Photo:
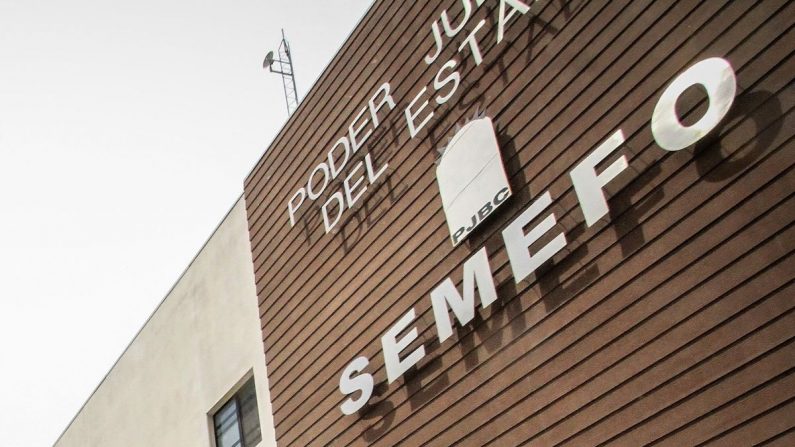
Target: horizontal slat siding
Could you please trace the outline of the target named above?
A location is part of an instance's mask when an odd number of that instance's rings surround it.
[[[758,444],[759,447],[789,447],[795,444],[795,428],[791,428],[786,431],[776,436],[772,437],[768,440]],[[789,407],[788,411],[784,410],[784,417],[790,417],[792,413],[793,409]]]
[[[431,201],[423,208],[424,214],[416,215],[410,212],[406,218],[419,223],[423,228],[434,230],[435,238],[412,238],[411,242],[412,246],[407,250],[404,244],[393,244],[380,250],[376,256],[390,257],[388,262],[397,266],[413,267],[413,260],[404,256],[424,257],[428,254],[437,254],[434,266],[439,260],[438,248],[442,248],[448,242],[444,218],[440,213],[436,201],[437,194],[434,189],[433,164],[426,159],[426,163],[422,165],[424,182],[422,190],[429,193],[425,195]],[[392,295],[396,293],[389,290],[395,282],[405,278],[405,275],[396,274],[385,268],[390,274],[379,284],[377,289],[361,289],[349,300],[339,300],[345,305],[328,316],[339,318],[349,310],[354,309],[353,303],[363,298],[375,290],[376,293]],[[355,268],[335,283],[340,284],[351,284],[348,280],[355,281],[352,285],[362,284],[372,287],[375,281],[366,281],[367,275],[372,267],[372,262],[368,262],[364,272]],[[402,257],[396,258],[390,251],[390,246],[406,254]],[[393,306],[395,313],[387,318],[396,317],[398,313],[402,313],[406,310],[399,306]],[[435,220],[432,227],[425,220],[432,216]],[[334,297],[338,296],[335,288],[327,294]],[[319,322],[329,322],[324,313],[323,318],[316,319]],[[432,246],[426,245],[424,250],[418,250],[420,244],[433,244]],[[366,261],[371,261],[370,257],[374,256],[371,250],[367,255]],[[450,270],[459,263],[449,263]],[[402,237],[411,237],[411,233],[400,235]],[[392,225],[394,231],[402,226]],[[356,318],[369,316],[355,314]],[[361,247],[366,250],[369,245],[365,244]],[[348,327],[342,326],[341,329],[348,330]],[[372,330],[373,336],[378,331]],[[366,323],[363,328],[370,327]],[[321,333],[326,342],[325,334]],[[378,315],[368,315],[372,318]],[[412,276],[409,280],[416,280]],[[421,297],[412,297],[419,300]],[[408,202],[409,205],[416,202]],[[461,253],[467,252],[462,249]]]
[[[290,228],[286,213],[286,203],[295,191],[304,184],[309,173],[323,158],[333,142],[347,131],[348,125],[380,85],[386,81],[393,81],[393,89],[405,86],[403,93],[413,88],[416,82],[431,71],[409,71],[416,65],[408,63],[417,58],[415,53],[424,54],[430,50],[426,36],[405,28],[400,28],[396,33],[388,33],[371,30],[374,34],[386,37],[383,46],[379,46],[380,40],[373,45],[362,46],[352,59],[364,61],[373,68],[366,71],[359,70],[354,79],[340,78],[347,81],[332,95],[327,95],[327,107],[341,107],[333,115],[334,121],[327,126],[311,126],[312,132],[298,133],[284,152],[285,164],[275,169],[273,174],[262,174],[266,177],[274,177],[282,182],[271,185],[267,197],[257,203],[266,207],[259,213],[252,209],[252,219],[249,223],[253,237],[266,241],[275,239],[282,242],[274,253],[259,245],[253,246],[255,264],[261,262],[263,252],[270,256],[290,253],[291,244],[299,246],[311,246],[316,250],[331,242],[338,250],[340,243],[337,239],[321,237],[322,231],[317,231],[322,223],[317,217],[307,222],[315,230],[309,238],[302,232]],[[408,16],[427,21],[431,16],[438,16],[440,7],[426,2],[395,2],[391,5],[400,5],[397,11],[391,9],[384,15],[394,22],[400,22],[402,17]],[[383,55],[396,45],[405,46],[405,53],[398,58],[387,58]],[[402,111],[396,109],[384,118],[387,123],[402,118]],[[270,279],[274,276],[269,269],[274,265],[268,262],[263,271],[259,271],[258,281],[266,273]],[[322,115],[316,117],[309,114],[305,121],[313,123],[322,122]],[[317,202],[322,203],[331,194],[328,190]],[[290,169],[290,176],[282,176],[283,169]],[[385,69],[390,71],[389,75],[384,74]],[[305,159],[299,151],[305,152]]]
[[[419,254],[423,256],[427,253],[432,253],[438,251],[437,249],[443,247],[443,244],[447,243],[446,236],[446,228],[443,227],[443,217],[438,213],[438,204],[432,211],[434,215],[437,219],[438,223],[435,227],[437,236],[431,241],[434,245],[431,247],[426,247],[428,251],[421,251]],[[428,189],[433,187],[433,174],[432,170],[427,168]],[[450,263],[450,270],[458,264]],[[401,308],[395,309],[396,313],[401,311]],[[423,216],[417,216],[413,218],[416,220]],[[411,264],[411,262],[403,261],[404,263]],[[436,192],[431,189],[431,193]],[[432,202],[430,206],[435,205]],[[434,199],[436,198],[432,195]]]
[[[447,7],[455,24],[461,13],[460,2],[377,2],[247,180],[246,197],[278,445],[637,445],[648,443],[679,445],[742,436],[775,442],[788,436],[781,422],[795,391],[790,387],[792,321],[793,235],[793,127],[793,1],[763,0],[757,2],[549,1],[534,4],[538,20],[521,19],[507,29],[506,44],[493,49],[494,29],[482,34],[484,65],[463,64],[467,89],[437,111],[429,130],[410,141],[402,114],[408,102],[434,75],[441,61],[428,68],[420,59],[430,50],[429,23]],[[389,162],[390,177],[338,235],[323,235],[322,222],[315,217],[290,229],[284,205],[379,85],[390,80],[398,107],[382,120],[387,128],[364,149],[372,151],[378,165]],[[477,106],[495,119],[515,196],[462,246],[452,249],[434,180],[434,151]],[[647,125],[662,88],[688,65],[711,55],[730,60],[740,79],[735,110],[711,145],[667,154],[654,144]],[[342,368],[357,355],[368,355],[377,381],[385,380],[379,337],[412,306],[416,308],[421,339],[428,352],[417,373],[382,389],[369,414],[344,417],[338,409],[343,397],[336,388]],[[556,216],[570,243],[548,271],[515,287],[499,232],[543,190],[552,191]],[[441,346],[436,341],[428,292],[448,275],[460,286],[462,262],[481,245],[486,245],[502,302],[479,312],[481,318]],[[630,171],[608,186],[612,219],[586,230],[567,172],[617,128],[625,130]],[[700,114],[704,103],[688,96],[679,104],[686,113]],[[496,14],[496,2],[487,1],[468,25]],[[454,42],[446,47],[440,61],[455,54]]]
[[[736,427],[724,435],[713,439],[703,445],[715,447],[720,446],[744,446],[759,445],[776,434],[780,431],[791,429],[793,425],[793,415],[795,415],[795,401],[792,400],[770,412],[764,414],[750,422],[739,427]],[[793,445],[791,443],[782,445]]]
[[[795,384],[795,374],[790,370],[749,391],[744,395],[723,405],[717,409],[703,416],[694,417],[691,413],[681,414],[678,407],[665,413],[666,420],[658,420],[656,425],[652,419],[647,428],[638,428],[616,440],[613,444],[636,445],[642,445],[652,437],[645,434],[650,433],[654,435],[661,433],[688,417],[693,419],[686,428],[670,433],[667,437],[658,441],[656,445],[667,446],[696,445],[717,437],[727,431],[727,427],[734,427],[748,423],[765,414],[776,410],[781,406],[786,405],[794,398],[788,397]],[[697,415],[704,412],[696,407],[692,411]],[[715,395],[715,401],[724,397]],[[671,421],[666,419],[675,418]]]

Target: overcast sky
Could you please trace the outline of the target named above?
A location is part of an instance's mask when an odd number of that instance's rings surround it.
[[[294,53],[299,91],[303,97],[369,6],[371,0],[239,0],[211,1],[195,0],[0,0],[0,365],[0,444],[5,447],[51,446],[242,192],[243,180],[287,118],[280,77],[261,70],[263,54],[279,45],[281,27],[285,28]]]

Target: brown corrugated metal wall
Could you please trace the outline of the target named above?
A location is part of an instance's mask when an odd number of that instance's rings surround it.
[[[791,445],[795,444],[795,318],[793,246],[795,240],[793,78],[795,1],[538,0],[527,16],[512,19],[503,43],[496,45],[497,0],[486,0],[468,23],[463,37],[484,17],[488,21],[480,35],[484,63],[478,67],[465,52],[459,56],[464,83],[414,140],[406,130],[405,107],[457,50],[462,36],[447,44],[438,62],[429,66],[421,59],[433,49],[429,26],[446,8],[455,24],[462,14],[462,1],[377,1],[247,179],[245,190],[278,445],[443,445],[502,446],[525,445]],[[436,151],[476,109],[494,118],[514,196],[457,248],[452,248],[435,180]],[[383,82],[390,82],[396,105],[365,146],[378,166],[389,164],[388,180],[367,190],[365,205],[345,215],[340,233],[327,235],[313,204],[291,228],[285,205]],[[708,57],[725,57],[735,69],[739,89],[731,111],[711,138],[680,152],[665,152],[655,143],[650,128],[651,113],[664,88],[690,65]],[[485,245],[501,298],[440,346],[437,338],[428,293],[448,275],[460,286],[462,262]],[[546,269],[515,285],[500,231],[547,189],[555,199],[552,209],[570,243]],[[568,172],[619,127],[625,134],[629,169],[607,186],[611,216],[587,229]],[[426,356],[414,371],[387,386],[379,337],[413,306]],[[378,386],[367,411],[344,417],[338,385],[342,368],[359,355],[367,356]],[[676,105],[683,117],[698,117],[706,108],[703,94],[687,92]],[[318,202],[340,188],[338,178]]]

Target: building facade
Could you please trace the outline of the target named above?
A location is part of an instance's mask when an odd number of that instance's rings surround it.
[[[398,446],[795,445],[795,262],[795,177],[794,2],[790,0],[570,0],[376,0],[245,181],[245,193],[55,446]]]
[[[244,203],[241,198],[235,205],[193,261],[58,440],[54,447],[204,446],[211,447],[271,447],[275,445],[266,370],[259,327]]]
[[[787,0],[709,1],[446,0],[401,2],[376,1],[245,182],[245,199],[278,446],[439,445],[503,446],[526,445],[795,445],[795,356],[793,192],[793,28],[795,3]]]

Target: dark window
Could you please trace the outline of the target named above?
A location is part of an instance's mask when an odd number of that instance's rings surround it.
[[[250,378],[236,394],[217,411],[213,417],[216,442],[216,447],[254,447],[262,440],[261,435],[255,387],[253,378]]]

